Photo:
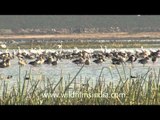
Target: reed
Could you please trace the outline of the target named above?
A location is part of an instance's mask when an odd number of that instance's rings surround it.
[[[3,105],[160,105],[160,83],[159,85],[160,78],[160,68],[158,72],[154,69],[148,68],[148,71],[144,74],[139,75],[135,78],[127,77],[125,66],[122,65],[122,72],[116,65],[115,68],[119,76],[119,79],[117,83],[113,82],[107,82],[103,76],[102,72],[106,72],[110,74],[112,78],[114,77],[110,68],[108,67],[103,67],[100,72],[96,84],[93,84],[92,80],[82,75],[78,77],[79,73],[82,71],[84,66],[81,67],[75,76],[71,79],[69,75],[68,81],[64,81],[63,73],[57,82],[44,76],[43,79],[36,79],[36,77],[32,77],[32,79],[25,79],[26,76],[34,76],[31,71],[32,70],[27,71],[25,77],[22,77],[20,73],[23,69],[19,68],[19,75],[17,79],[17,84],[10,86],[9,81],[3,80],[0,81],[0,104]],[[130,76],[131,74],[132,68],[130,68]]]

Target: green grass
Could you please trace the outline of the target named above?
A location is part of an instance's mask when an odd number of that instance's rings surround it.
[[[100,48],[100,46],[106,46],[108,48],[140,48],[142,46],[146,48],[157,47],[159,46],[157,44],[153,44],[137,42],[108,42],[110,43],[106,42],[103,43],[99,42],[72,42],[70,43],[63,43],[63,49],[73,49],[74,47],[81,48]],[[7,47],[9,49],[15,49],[19,48],[16,46],[18,46],[23,49],[26,49],[35,48],[39,49],[39,47],[42,49],[58,49],[57,45],[61,43],[20,43],[18,44],[8,44]]]
[[[40,80],[32,77],[33,76],[31,70],[23,77],[21,75],[21,68],[19,68],[19,76],[16,84],[10,87],[9,84],[10,81],[0,81],[0,104],[3,105],[155,105],[160,104],[160,86],[159,82],[160,76],[160,71],[155,71],[154,69],[148,68],[148,71],[144,74],[138,75],[137,78],[131,78],[126,75],[125,69],[119,70],[117,66],[115,67],[119,75],[119,79],[117,83],[113,82],[106,82],[102,75],[103,72],[109,72],[113,78],[111,69],[107,67],[103,67],[99,75],[99,77],[95,85],[89,84],[89,79],[85,78],[86,83],[84,84],[82,81],[82,77],[78,77],[79,73],[82,71],[84,66],[82,66],[77,73],[72,79],[68,78],[68,81],[64,81],[63,76],[61,74],[59,81],[56,82],[46,77],[45,77]],[[31,77],[29,79],[25,79],[27,75]],[[74,97],[72,93],[74,92],[75,96]],[[50,95],[56,95],[54,97]],[[125,67],[122,65],[123,69]],[[132,71],[132,68],[129,70]],[[76,81],[80,81],[79,83]]]

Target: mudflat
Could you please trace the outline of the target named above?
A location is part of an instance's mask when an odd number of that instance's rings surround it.
[[[120,32],[117,32],[113,33],[87,33],[71,34],[43,34],[45,35],[39,34],[31,34],[15,35],[17,34],[13,35],[0,35],[0,40],[15,39],[101,39],[114,38],[121,39],[126,38],[124,39],[129,38],[149,38],[147,39],[151,38],[152,39],[157,38],[155,39],[160,38],[160,32],[144,32],[136,33]]]

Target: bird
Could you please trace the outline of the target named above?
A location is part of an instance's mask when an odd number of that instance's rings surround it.
[[[0,80],[8,80],[12,78],[14,76],[10,75],[4,75],[0,74]]]
[[[80,58],[73,60],[72,62],[78,65],[80,64],[84,64],[85,61],[84,60],[81,56]]]
[[[152,56],[152,60],[153,64],[157,61],[157,57],[156,56]]]
[[[143,58],[139,60],[138,59],[138,63],[144,64],[143,65],[144,67],[146,63],[147,65],[149,58],[150,57],[146,57],[144,58]]]
[[[131,55],[126,62],[130,62],[133,68],[133,61],[134,63],[137,59],[138,58],[133,55]]]
[[[89,65],[90,63],[89,59],[86,59],[85,61],[85,65]]]
[[[58,60],[54,61],[50,64],[54,65],[57,65],[58,62],[56,61]]]
[[[5,59],[1,62],[0,63],[0,68],[3,68],[11,66],[10,65],[10,59]]]
[[[130,78],[137,78],[137,76],[132,76],[131,74]]]
[[[57,44],[58,48],[62,48],[62,45],[58,45]]]
[[[131,55],[126,62],[131,62],[132,63],[136,61],[137,59],[138,58],[133,55]]]
[[[57,65],[58,63],[58,59],[57,56],[55,61],[51,61],[53,62],[50,64],[54,65]]]
[[[26,80],[30,80],[31,79],[30,76],[25,76],[24,80],[25,79]]]
[[[29,62],[29,64],[35,66],[43,64],[45,60],[44,60],[43,56],[40,56],[34,61]]]
[[[112,64],[117,65],[119,65],[123,63],[125,64],[125,58],[121,57],[117,57],[119,58],[115,57],[110,60],[112,60]]]
[[[27,61],[25,59],[21,58],[19,58],[18,64],[21,66],[23,66],[27,64]]]
[[[3,48],[7,48],[7,47],[5,44],[1,44],[0,47]]]
[[[27,64],[29,64],[35,66],[37,65],[37,60],[33,61],[32,61]]]
[[[121,63],[121,62],[115,59],[112,59],[112,64],[115,65],[120,65]]]
[[[44,62],[46,64],[51,64],[53,61],[53,57],[51,56],[47,58]]]
[[[97,64],[100,64],[104,62],[105,61],[101,58],[99,58],[93,61],[93,62]]]
[[[7,78],[7,79],[11,79],[13,76],[12,75],[8,75]]]

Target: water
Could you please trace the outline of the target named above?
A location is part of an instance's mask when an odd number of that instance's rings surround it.
[[[143,68],[143,65],[136,62],[134,64],[133,69],[129,63],[128,62],[125,66],[124,64],[124,71],[122,65],[117,66],[117,68],[111,64],[111,60],[109,59],[107,59],[104,63],[100,64],[96,64],[93,62],[92,61],[95,59],[91,59],[91,63],[89,66],[85,65],[80,73],[78,74],[77,79],[77,80],[81,78],[84,83],[88,78],[89,82],[93,82],[95,84],[96,82],[99,78],[105,80],[105,82],[111,82],[109,81],[116,82],[120,79],[120,77],[117,70],[118,69],[120,73],[122,78],[130,78],[130,73],[131,71],[131,75],[135,76],[145,74],[148,70],[149,67],[158,71],[158,70],[160,66],[160,60],[157,61],[157,63],[153,64],[151,60],[150,60],[148,64],[146,64]],[[58,82],[60,80],[61,76],[63,76],[63,80],[68,81],[68,79],[73,79],[73,78],[77,73],[82,66],[83,65],[77,65],[73,63],[72,64],[72,60],[65,60],[61,59],[63,60],[58,61],[58,65],[56,66],[49,65],[45,64],[35,67],[32,66],[28,64],[20,68],[21,81],[22,80],[24,80],[24,77],[26,73],[26,70],[28,74],[30,71],[31,70],[32,79],[38,79],[42,80],[43,78],[47,78],[53,81],[53,80]],[[13,58],[15,59],[11,60],[11,66],[7,68],[0,68],[0,79],[2,82],[5,78],[6,80],[6,76],[10,75],[14,76],[9,80],[8,80],[10,84],[12,84],[16,83],[19,78],[19,69],[18,60],[17,58]],[[103,67],[108,67],[106,68],[105,68],[100,76],[101,71]],[[26,62],[32,61],[34,60],[29,60]],[[154,47],[149,49],[153,49],[154,51]],[[135,50],[133,49],[127,49],[130,50]],[[126,49],[122,49],[120,50],[124,50]],[[110,67],[110,72],[109,70]],[[125,70],[125,74],[124,72]]]

